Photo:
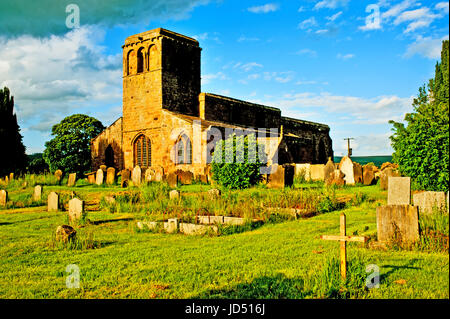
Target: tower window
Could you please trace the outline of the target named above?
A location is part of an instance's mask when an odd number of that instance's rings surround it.
[[[192,149],[190,140],[188,136],[184,134],[178,138],[178,139],[175,145],[176,157],[176,164],[191,164],[192,162]]]
[[[143,48],[141,48],[137,53],[137,73],[142,73],[144,70],[144,55]]]
[[[151,141],[145,135],[141,135],[135,140],[134,145],[134,164],[135,166],[139,165],[142,168],[150,167],[151,165]]]

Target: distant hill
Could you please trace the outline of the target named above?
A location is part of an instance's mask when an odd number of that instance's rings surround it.
[[[362,165],[364,165],[371,162],[375,164],[379,168],[383,163],[388,162],[392,162],[392,156],[384,155],[386,156],[360,156],[362,157],[353,156],[351,157],[352,161],[356,162]],[[337,163],[341,162],[342,156],[335,156],[334,158],[334,162]]]

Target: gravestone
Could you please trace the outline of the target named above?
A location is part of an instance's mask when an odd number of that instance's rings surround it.
[[[375,179],[375,174],[372,166],[368,165],[370,166],[364,166],[363,169],[363,184],[367,186],[370,185],[372,185]]]
[[[133,185],[138,186],[140,186],[141,185],[142,173],[140,166],[135,166],[132,173],[132,179]]]
[[[35,201],[39,201],[41,200],[42,192],[42,186],[38,185],[37,184],[34,188],[33,194],[32,196],[32,200]]]
[[[272,165],[272,170],[270,175],[269,173],[267,178],[268,180],[267,188],[283,188],[285,185],[285,170],[283,166],[277,164],[273,164],[275,165]]]
[[[419,193],[413,194],[413,205],[418,206],[420,215],[425,215],[433,213],[433,209],[436,209],[442,211],[448,210],[446,204],[446,196],[445,192],[440,192],[426,191]]]
[[[344,174],[339,170],[341,169],[335,169],[331,176],[333,177],[328,181],[327,185],[331,185],[344,186],[345,184],[344,178]]]
[[[62,178],[63,174],[63,172],[62,171],[58,169],[58,170],[55,171],[55,174],[54,174],[58,182],[60,182]]]
[[[76,230],[72,227],[68,225],[61,225],[60,227],[59,225],[56,231],[56,240],[59,241],[65,242],[72,241],[75,239],[76,235]]]
[[[353,168],[354,172],[353,172],[355,183],[363,183],[363,172],[362,167],[359,163],[353,162]]]
[[[76,179],[76,173],[72,173],[70,174],[69,175],[68,182],[67,186],[69,187],[73,187],[75,185]]]
[[[115,168],[111,167],[110,166],[107,170],[106,184],[107,183],[109,185],[113,185],[115,182]]]
[[[388,182],[388,194],[387,205],[410,205],[411,201],[411,181],[410,177],[389,177]]]
[[[96,182],[95,173],[96,172],[92,172],[92,173],[87,174],[88,178],[88,182],[91,184],[94,184]]]
[[[96,173],[96,184],[98,185],[102,185],[103,183],[104,177],[104,173],[102,169],[98,169]]]
[[[418,207],[407,205],[389,205],[377,207],[376,214],[378,238],[378,241],[387,242],[395,240],[401,242],[413,242],[419,239]]]
[[[164,227],[167,232],[169,233],[173,233],[178,231],[178,219],[176,218],[172,218],[174,219],[168,219],[168,222],[166,223],[164,223]]]
[[[51,192],[48,196],[48,212],[52,212],[60,210],[59,209],[59,196],[57,193],[53,192]]]
[[[84,201],[81,200],[77,198],[72,198],[74,199],[69,200],[69,222],[74,222],[81,219],[84,213]]]
[[[166,180],[169,185],[169,187],[174,188],[176,188],[178,183],[178,175],[172,172],[167,175]]]
[[[100,165],[99,169],[100,169],[104,172],[106,173],[107,167],[106,165]]]
[[[388,181],[389,177],[400,177],[400,174],[393,168],[389,166],[382,170],[380,176],[380,189],[383,190],[387,190],[388,188]]]
[[[331,158],[330,156],[325,166],[324,171],[324,179],[326,184],[331,184],[331,183],[334,179],[335,164],[334,163]]]
[[[126,169],[125,169],[121,171],[121,180],[122,182],[126,181],[128,182],[130,178],[131,173],[130,170]]]
[[[303,176],[306,181],[310,181],[311,180],[310,167],[312,165],[308,164],[295,164],[295,170],[294,174],[295,176],[299,176],[299,175]]]
[[[172,200],[176,200],[180,199],[180,192],[177,190],[173,190],[169,192],[169,198]]]
[[[323,164],[316,164],[310,166],[310,176],[312,181],[324,181],[325,179],[325,165]]]
[[[208,182],[207,175],[201,174],[197,176],[197,178],[199,182],[204,184],[208,184]]]
[[[10,181],[14,180],[14,173],[10,173],[9,175],[9,179]]]
[[[352,161],[348,156],[344,156],[341,160],[339,166],[340,169],[345,176],[344,175],[345,184],[348,185],[355,185],[354,170],[354,166]]]
[[[5,190],[0,190],[0,205],[2,206],[6,206],[6,204],[8,201],[8,192]]]
[[[153,166],[152,169],[153,169],[155,173],[153,179],[155,182],[159,182],[163,181],[164,177],[164,171],[163,167],[159,166]]]
[[[152,182],[154,179],[155,173],[154,169],[150,168],[147,168],[144,175],[145,177],[145,182],[148,183]]]
[[[179,175],[179,179],[181,184],[186,185],[191,185],[192,183],[193,177],[194,177],[192,172],[188,171],[182,171],[177,175]]]

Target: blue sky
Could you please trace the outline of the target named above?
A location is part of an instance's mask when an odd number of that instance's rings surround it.
[[[391,154],[389,119],[402,120],[406,112],[412,111],[411,102],[418,90],[434,73],[434,66],[440,55],[441,41],[448,38],[449,27],[448,2],[403,0],[399,1],[366,1],[344,0],[298,1],[170,0],[61,1],[43,0],[31,3],[25,0],[18,0],[12,4],[0,3],[0,86],[8,86],[15,97],[17,113],[28,154],[43,151],[45,142],[51,139],[51,127],[70,114],[83,113],[96,117],[108,126],[121,115],[122,87],[122,63],[121,46],[127,36],[155,28],[163,27],[198,39],[202,48],[202,91],[220,94],[281,108],[283,115],[328,124],[336,156],[346,153],[345,137],[353,137],[354,156]],[[65,6],[72,2],[80,7],[80,28],[67,29]]]

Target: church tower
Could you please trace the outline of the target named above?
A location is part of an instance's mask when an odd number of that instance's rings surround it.
[[[150,167],[159,161],[161,144],[162,110],[166,110],[187,115],[195,116],[199,115],[198,97],[200,93],[200,63],[201,49],[197,40],[160,28],[131,36],[126,39],[123,47],[123,147],[125,168],[131,168],[138,165],[142,168]]]

